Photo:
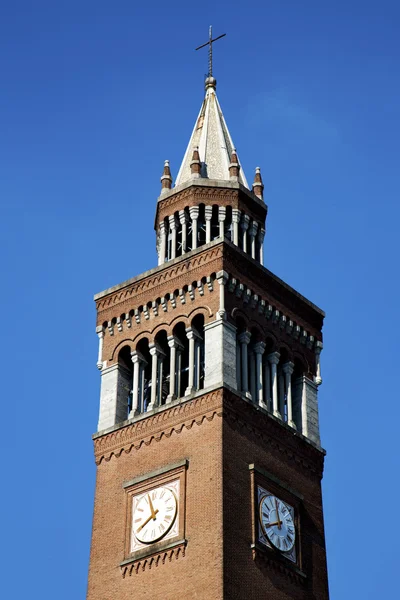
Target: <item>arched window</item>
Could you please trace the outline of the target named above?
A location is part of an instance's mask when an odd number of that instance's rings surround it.
[[[230,241],[233,241],[232,219],[232,207],[227,205],[226,210],[226,215],[224,223],[224,237]]]
[[[199,207],[199,211],[197,231],[197,245],[198,247],[206,243],[206,232],[205,209],[205,205],[200,203]]]
[[[204,388],[204,316],[200,314],[194,317],[191,324],[192,329],[195,331],[196,335],[195,339],[194,358],[194,389],[199,390]]]
[[[138,377],[138,413],[145,413],[150,402],[151,390],[150,384],[151,376],[151,358],[149,348],[149,343],[147,338],[143,338],[137,345],[136,350],[138,357],[139,370]]]
[[[174,328],[173,332],[173,336],[175,339],[177,344],[175,364],[175,389],[174,393],[175,397],[179,398],[184,396],[188,383],[188,359],[189,349],[188,340],[186,336],[185,326],[183,322],[179,322]]]
[[[212,208],[211,230],[211,242],[219,237],[219,209],[218,205],[213,205]]]
[[[165,404],[169,391],[170,352],[166,332],[163,330],[156,334],[154,342],[156,353],[156,359],[152,358],[152,360],[156,360],[157,365],[156,368],[156,380],[154,384],[156,387],[155,401],[155,405],[160,406]],[[151,387],[153,384],[151,380]]]
[[[116,422],[121,422],[127,419],[132,407],[132,393],[133,371],[133,364],[131,358],[131,350],[129,346],[124,346],[120,351],[118,355],[118,368],[119,372],[118,385],[118,392],[117,409]]]

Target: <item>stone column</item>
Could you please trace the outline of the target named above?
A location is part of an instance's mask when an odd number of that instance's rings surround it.
[[[241,391],[248,397],[250,396],[249,390],[248,377],[248,345],[250,341],[251,337],[250,332],[246,331],[239,334],[238,338],[241,345],[241,377],[242,387]]]
[[[320,359],[320,355],[323,348],[323,346],[322,342],[318,341],[317,341],[315,345],[315,349],[316,371],[316,375],[314,380],[316,385],[320,385],[322,382],[321,374]]]
[[[139,406],[139,387],[140,367],[140,363],[143,358],[138,352],[134,351],[131,355],[131,357],[133,364],[133,377],[132,400],[132,407],[128,418],[133,418],[140,413]]]
[[[194,380],[195,353],[195,340],[199,337],[196,331],[192,328],[186,329],[186,334],[189,341],[189,353],[188,376],[188,384],[187,388],[185,392],[185,396],[189,395],[195,391]]]
[[[225,289],[224,287],[228,280],[229,276],[227,272],[223,271],[219,271],[216,275],[216,277],[220,287],[219,289],[220,293],[220,299],[218,315],[220,319],[226,320],[225,299]]]
[[[162,221],[159,226],[159,243],[158,262],[159,266],[165,262],[166,236],[166,230],[164,221]]]
[[[263,264],[264,266],[264,252],[263,245],[265,234],[265,229],[261,227],[258,233],[258,240],[260,247],[260,253],[259,260],[262,266]]]
[[[192,250],[196,249],[197,247],[197,222],[199,214],[199,207],[195,206],[191,206],[189,210],[190,217],[192,221]]]
[[[293,419],[292,400],[292,376],[294,369],[294,365],[292,362],[288,362],[283,365],[283,371],[285,375],[285,384],[287,407],[288,425],[295,429],[297,429]]]
[[[222,206],[221,205],[218,209],[219,230],[219,237],[223,239],[224,237],[224,224],[226,216],[226,207]]]
[[[201,365],[201,340],[196,338],[195,343],[195,382],[194,380],[195,389],[198,390],[200,389],[200,385]]]
[[[188,218],[186,213],[184,210],[180,210],[182,211],[179,211],[179,219],[182,229],[182,253],[183,255],[186,251],[187,243],[187,224]]]
[[[264,402],[263,393],[263,382],[262,361],[262,357],[265,350],[265,343],[259,341],[254,347],[254,351],[256,359],[256,397],[254,400],[260,407],[267,408]]]
[[[181,342],[173,335],[168,337],[168,344],[170,348],[170,374],[169,389],[169,393],[167,397],[166,402],[167,403],[171,402],[176,397],[177,377],[177,358],[178,350],[183,348]]]
[[[272,392],[273,412],[274,416],[278,417],[278,418],[282,419],[282,415],[280,413],[278,409],[278,391],[277,370],[277,366],[279,362],[280,354],[277,352],[273,352],[267,356],[268,361],[270,364],[271,375],[272,387]]]
[[[181,381],[182,359],[182,350],[183,346],[179,345],[179,348],[177,349],[176,356],[176,374],[175,389],[174,391],[175,397],[180,397],[181,391]]]
[[[243,251],[247,253],[247,231],[249,226],[250,218],[248,215],[244,214],[243,213],[242,218],[240,224],[243,231]]]
[[[104,332],[103,328],[100,326],[95,328],[98,336],[99,341],[97,367],[100,371],[103,367],[103,362],[102,358],[103,350],[104,336]]]
[[[250,248],[251,256],[254,260],[256,258],[255,253],[256,255],[256,236],[258,228],[258,223],[254,221],[253,221],[251,226],[249,230],[250,244]]]
[[[237,209],[232,209],[232,213],[233,235],[233,242],[237,247],[239,244],[239,226],[241,214],[241,211]]]
[[[177,225],[176,221],[175,216],[170,216],[169,219],[169,223],[172,234],[171,239],[171,260],[175,258],[176,258],[176,254],[177,240],[176,241],[177,233]]]
[[[161,350],[156,344],[151,344],[149,347],[150,354],[152,357],[151,385],[151,390],[150,403],[147,409],[149,411],[154,409],[157,404],[157,385],[158,365],[160,356],[165,357],[164,353]]]
[[[205,206],[205,211],[206,231],[206,243],[209,243],[211,240],[211,230],[212,210],[212,206]]]

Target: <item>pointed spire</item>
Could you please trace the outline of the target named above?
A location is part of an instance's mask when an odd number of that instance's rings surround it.
[[[230,162],[229,167],[229,171],[230,179],[238,182],[239,178],[240,164],[239,164],[237,155],[236,150],[234,147],[232,150]]]
[[[161,194],[168,192],[172,187],[172,178],[170,169],[169,162],[168,160],[165,160],[163,173],[161,179],[162,188],[161,190]]]
[[[199,178],[201,175],[201,164],[198,147],[199,146],[195,146],[193,152],[192,156],[192,160],[190,164],[191,174],[192,178]]]
[[[231,157],[234,149],[234,145],[224,118],[216,93],[216,79],[209,75],[205,82],[206,93],[183,160],[175,182],[176,186],[191,181],[193,176],[213,180],[232,181],[230,170]],[[236,181],[250,189],[243,170],[239,168]],[[194,159],[193,147],[198,147],[198,158]],[[200,168],[193,163],[195,159],[200,161]],[[236,153],[236,161],[240,168],[240,163]]]
[[[256,167],[255,174],[255,176],[252,188],[255,195],[262,200],[263,200],[263,193],[264,185],[262,180],[260,167]]]

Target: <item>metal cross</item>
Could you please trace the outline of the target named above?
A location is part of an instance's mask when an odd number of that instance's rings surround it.
[[[223,37],[227,35],[225,33],[213,39],[212,38],[212,26],[210,26],[209,29],[209,41],[206,43],[196,48],[195,50],[198,50],[208,45],[209,47],[209,68],[208,77],[212,77],[212,43]]]

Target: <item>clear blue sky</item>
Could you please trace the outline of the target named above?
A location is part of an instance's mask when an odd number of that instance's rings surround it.
[[[399,402],[399,145],[400,133],[399,30],[400,4],[395,0],[278,1],[216,2],[171,2],[15,0],[0,5],[0,225],[2,329],[1,454],[2,458],[1,525],[1,596],[8,599],[76,600],[85,598],[95,473],[91,437],[97,425],[99,390],[93,294],[156,265],[153,220],[163,162],[168,157],[175,176],[202,100],[207,56],[192,49],[206,40],[210,22],[216,34],[227,32],[227,37],[214,46],[219,99],[249,180],[256,165],[261,165],[269,211],[265,252],[268,267],[326,311],[320,404],[322,439],[328,453],[323,485],[331,595],[333,600],[395,598],[398,592]]]

